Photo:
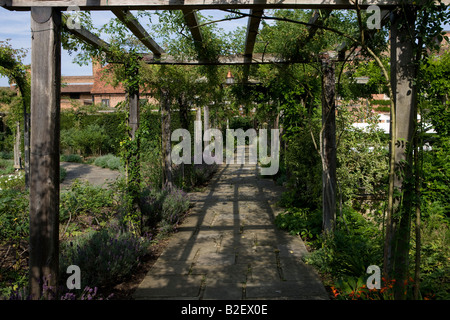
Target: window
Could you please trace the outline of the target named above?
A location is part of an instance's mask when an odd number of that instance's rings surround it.
[[[108,99],[102,99],[102,105],[106,107],[109,107],[110,105],[110,100]]]
[[[78,99],[76,100],[80,99],[80,93],[70,93],[70,99]]]

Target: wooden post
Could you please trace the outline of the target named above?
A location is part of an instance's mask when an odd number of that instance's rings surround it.
[[[323,215],[323,232],[331,232],[334,230],[336,210],[336,150],[335,99],[335,67],[328,54],[325,54],[322,61],[322,133],[321,142],[322,176],[322,193]]]
[[[58,278],[59,258],[59,153],[60,88],[61,72],[60,60],[61,48],[60,30],[61,26],[61,12],[57,9],[53,9],[49,7],[32,7],[31,12],[31,26],[32,44],[31,67],[31,126],[30,149],[30,241],[29,245],[30,287],[30,292],[35,300],[41,296],[43,281],[47,281],[47,286],[56,286]]]
[[[139,86],[135,87],[131,87],[127,88],[129,108],[128,121],[128,133],[131,141],[131,145],[128,151],[127,149],[126,166],[126,173],[128,193],[132,200],[130,212],[134,212],[140,208],[140,199],[139,195],[140,191],[140,142],[137,136],[137,131],[139,128],[139,97]],[[139,69],[130,70],[126,68],[127,72],[133,73],[126,76],[129,78],[134,78],[138,76]],[[142,217],[141,215],[140,228],[142,228]]]
[[[24,108],[24,159],[25,181],[25,185],[26,189],[29,189],[30,181],[29,183],[30,177],[29,179],[30,173],[30,114],[26,108]]]
[[[134,92],[130,92],[128,95],[129,103],[129,116],[128,120],[129,130],[129,135],[133,141],[136,137],[136,133],[139,127],[139,101],[140,97],[138,91]]]
[[[401,191],[403,196],[402,207],[399,214],[392,214],[389,254],[385,262],[388,266],[389,273],[397,280],[395,294],[396,299],[405,298],[403,284],[408,277],[409,267],[409,252],[411,217],[413,211],[414,185],[412,168],[413,164],[413,150],[412,145],[415,127],[415,108],[416,90],[414,83],[416,72],[414,49],[414,35],[415,13],[413,8],[406,6],[391,12],[391,85],[394,97],[396,122],[395,126],[396,134],[395,149],[390,151],[395,153],[395,170],[402,173],[395,175],[394,184],[395,189]],[[394,204],[394,212],[399,211],[400,199],[396,198]]]
[[[22,161],[20,146],[21,142],[21,138],[20,125],[19,121],[16,121],[16,132],[14,142],[13,152],[14,154],[14,169],[20,169],[22,168],[21,159]]]
[[[203,123],[204,129],[203,127],[204,132],[206,133],[207,130],[210,129],[210,125],[209,106],[207,105],[206,104],[203,108],[203,113],[204,119],[203,117],[204,125]],[[210,137],[207,133],[206,135],[205,133],[204,137],[205,140],[209,141]]]
[[[190,113],[190,106],[185,94],[182,94],[178,97],[179,113],[181,128],[188,130],[189,130],[189,124],[191,120]],[[188,184],[189,187],[192,183],[191,168],[191,163],[187,164],[183,162],[181,164],[182,178],[184,182]]]

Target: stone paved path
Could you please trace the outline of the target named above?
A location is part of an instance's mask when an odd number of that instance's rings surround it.
[[[275,185],[271,180],[259,178],[255,166],[247,165],[224,165],[220,167],[206,191],[192,195],[192,201],[196,203],[193,211],[170,241],[166,249],[158,259],[135,292],[133,298],[137,300],[153,299],[224,300],[259,299],[277,300],[286,299],[328,299],[328,296],[316,272],[301,261],[301,257],[307,253],[306,247],[300,238],[277,229],[273,223],[277,210],[274,204],[281,194],[282,188]]]
[[[119,171],[98,167],[99,166],[85,164],[68,162],[61,162],[61,167],[64,167],[66,170],[66,176],[64,180],[59,187],[64,188],[68,188],[76,178],[82,181],[87,181],[93,185],[98,186],[105,186],[108,181],[111,182],[115,181],[120,175]]]

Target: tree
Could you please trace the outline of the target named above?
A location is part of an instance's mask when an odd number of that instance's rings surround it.
[[[21,113],[24,120],[24,145],[25,157],[24,161],[25,173],[25,184],[28,189],[29,183],[29,158],[30,130],[29,126],[30,122],[29,114],[30,110],[30,101],[31,97],[30,92],[30,81],[28,76],[27,67],[22,64],[21,60],[25,54],[24,50],[13,49],[6,40],[6,42],[0,41],[0,74],[8,77],[11,82],[15,82],[21,95],[22,103],[22,108]]]

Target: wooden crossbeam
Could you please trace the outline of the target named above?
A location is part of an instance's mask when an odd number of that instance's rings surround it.
[[[134,15],[127,10],[118,8],[116,8],[111,10],[119,19],[147,48],[153,52],[153,54],[157,56],[165,52],[151,37],[144,28],[139,22]]]
[[[262,9],[250,9],[250,16],[248,20],[247,28],[245,45],[244,54],[244,60],[247,62],[251,62],[259,27],[264,10]],[[243,82],[247,82],[249,74],[250,67],[250,63],[246,63],[244,68],[243,77]]]
[[[80,26],[76,28],[71,28],[67,26],[67,19],[68,19],[67,15],[63,14],[62,15],[62,24],[63,28],[78,38],[89,44],[94,47],[106,51],[108,51],[110,47],[109,43],[108,43],[97,36],[86,29],[84,27]]]
[[[199,28],[197,15],[195,11],[187,9],[183,9],[182,11],[184,15],[184,17],[186,24],[187,25],[196,44],[196,45],[200,45],[203,41],[203,39],[200,28]]]
[[[174,10],[215,9],[273,9],[277,8],[294,9],[354,9],[354,2],[351,0],[277,0],[173,0],[73,0],[69,1],[65,0],[0,0],[0,5],[8,9],[17,10],[30,10],[31,7],[53,7],[66,8],[69,6],[77,6],[84,10],[110,10],[114,8],[121,8],[131,10]],[[360,8],[365,8],[371,5],[378,5],[379,7],[390,8],[406,4],[404,0],[362,0],[360,4]],[[450,5],[450,0],[441,1],[446,5]],[[416,6],[419,2],[420,1],[416,1]],[[410,0],[411,4],[414,1]]]
[[[258,32],[258,30],[263,12],[263,10],[261,9],[254,9],[250,10],[250,15],[248,22],[247,29],[245,46],[244,55],[252,57],[251,56],[253,52],[256,39]]]
[[[324,19],[328,18],[331,13],[332,10],[325,10],[321,11],[317,9],[318,10],[314,10],[313,14],[308,22],[309,24],[313,24],[315,26],[308,26],[308,36],[307,41],[311,40],[313,38],[317,31],[323,23],[323,18],[322,20],[318,19],[323,15]]]

